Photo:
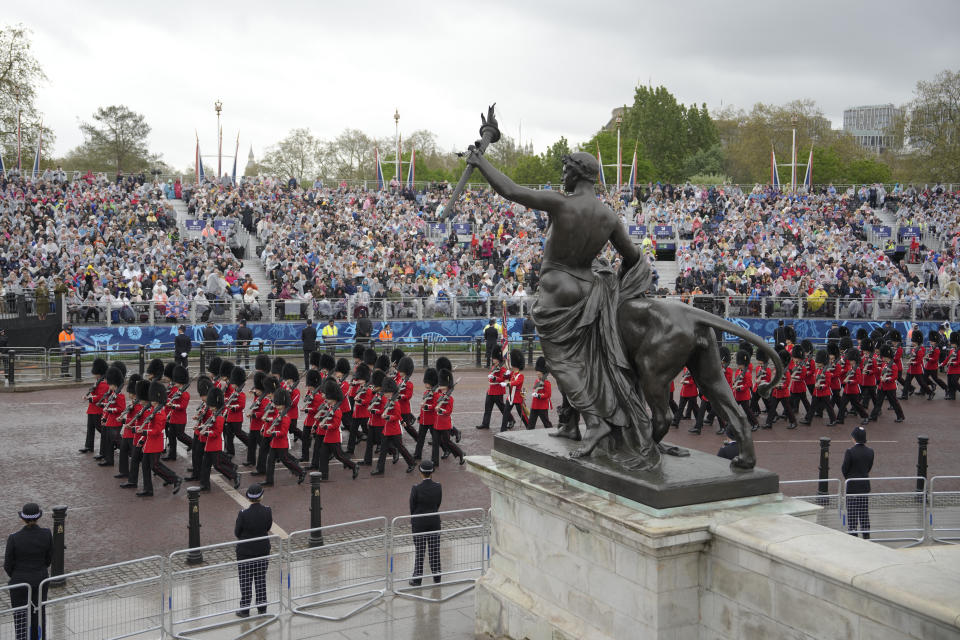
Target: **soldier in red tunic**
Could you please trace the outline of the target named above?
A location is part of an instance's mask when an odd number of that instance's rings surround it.
[[[87,453],[92,452],[94,448],[95,434],[101,431],[102,412],[101,401],[108,391],[108,385],[105,378],[108,368],[107,361],[101,358],[95,358],[90,371],[97,379],[84,397],[89,403],[86,412],[87,418],[87,427],[84,445],[78,452]]]
[[[549,411],[552,407],[552,389],[548,374],[547,366],[545,357],[539,356],[535,363],[535,370],[537,374],[532,393],[530,417],[527,429],[534,429],[538,419],[542,421],[545,428],[553,428],[549,415]]]
[[[227,461],[223,455],[223,435],[225,426],[227,422],[225,415],[229,410],[225,405],[224,392],[216,388],[212,388],[206,398],[206,404],[211,413],[201,427],[205,436],[205,443],[199,479],[203,491],[211,491],[210,481],[211,469],[214,468],[232,482],[234,489],[238,489],[240,482],[237,465]]]
[[[442,369],[438,371],[439,379],[435,402],[437,417],[434,429],[434,436],[432,452],[432,461],[435,467],[439,466],[439,453],[441,448],[450,452],[459,458],[459,463],[464,465],[464,454],[458,445],[450,441],[449,433],[452,427],[452,414],[454,405],[452,395],[454,383],[452,372],[446,369]]]
[[[388,453],[394,451],[394,463],[397,459],[397,454],[403,457],[408,466],[407,473],[412,472],[415,468],[414,458],[405,447],[402,440],[402,433],[401,424],[402,418],[401,409],[399,405],[400,389],[395,380],[390,378],[385,378],[383,382],[383,396],[387,399],[381,411],[384,420],[383,439],[376,468],[370,475],[384,475],[385,460]]]
[[[345,397],[341,386],[333,377],[328,377],[324,382],[320,396],[323,403],[319,408],[316,416],[315,433],[320,436],[321,441],[314,452],[314,467],[321,473],[322,479],[327,480],[329,476],[329,461],[332,456],[346,467],[352,471],[352,479],[357,479],[360,467],[344,455],[342,448],[341,418]]]
[[[510,354],[510,365],[505,374],[506,389],[507,395],[505,399],[506,410],[501,425],[501,431],[512,429],[515,423],[511,414],[514,410],[525,427],[529,428],[528,419],[524,411],[524,376],[522,372],[525,365],[525,359],[522,351],[518,349],[511,349]]]
[[[493,361],[493,366],[488,376],[489,387],[486,396],[483,417],[480,425],[477,425],[476,429],[488,429],[490,422],[492,409],[495,405],[499,409],[506,420],[510,414],[504,403],[504,398],[506,382],[508,374],[503,367],[503,356],[499,353],[494,353],[492,357]]]

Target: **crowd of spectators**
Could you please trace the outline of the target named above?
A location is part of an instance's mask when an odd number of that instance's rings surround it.
[[[394,184],[380,191],[356,186],[294,183],[267,178],[246,179],[236,187],[222,181],[198,186],[148,180],[145,176],[69,176],[58,169],[38,178],[0,177],[0,288],[0,300],[27,292],[45,314],[50,294],[63,296],[72,320],[103,322],[109,312],[113,321],[143,322],[151,305],[157,321],[204,320],[234,299],[242,319],[261,320],[271,303],[286,316],[292,302],[298,317],[360,317],[449,316],[455,299],[463,315],[484,315],[488,301],[507,300],[513,313],[536,292],[547,219],[540,213],[506,201],[487,190],[468,191],[451,218],[443,212],[449,184],[432,184],[416,192]],[[811,194],[788,195],[759,185],[746,193],[736,186],[704,187],[658,183],[603,199],[630,225],[644,225],[649,235],[639,241],[652,262],[657,248],[652,228],[664,224],[678,231],[676,281],[653,283],[659,293],[714,300],[741,298],[749,311],[792,314],[799,303],[811,315],[832,313],[826,300],[840,298],[848,315],[869,317],[873,304],[926,306],[930,300],[960,298],[958,250],[960,194],[934,188],[895,187],[889,194],[879,184],[839,192],[830,185]],[[264,292],[244,272],[238,252],[212,224],[202,234],[180,237],[169,200],[182,195],[190,215],[207,220],[229,219],[252,234],[270,283]],[[884,205],[900,224],[919,227],[943,240],[943,249],[920,250],[914,274],[886,243],[878,247],[868,240],[866,229],[884,223],[878,212]],[[604,256],[617,260],[609,247]]]

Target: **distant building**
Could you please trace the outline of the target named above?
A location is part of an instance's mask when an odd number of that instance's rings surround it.
[[[901,109],[892,104],[872,105],[852,107],[844,111],[843,122],[843,130],[853,136],[861,146],[877,153],[894,148],[895,144],[895,137],[890,133],[896,119],[903,113]]]
[[[618,116],[621,117],[624,115],[626,107],[617,107],[611,110],[611,118],[603,128],[608,131],[616,131],[616,125],[617,127],[616,119]]]
[[[244,171],[244,176],[255,176],[258,174],[259,168],[258,164],[255,161],[253,150],[251,145],[248,156],[248,161]]]

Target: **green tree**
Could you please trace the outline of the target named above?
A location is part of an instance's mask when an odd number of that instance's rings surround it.
[[[512,178],[517,184],[538,185],[550,182],[556,182],[553,177],[549,167],[545,164],[543,156],[537,155],[525,155],[520,158],[513,172]]]
[[[320,160],[322,156],[321,143],[307,128],[296,128],[291,130],[287,136],[268,149],[261,161],[260,165],[266,173],[282,178],[295,177],[300,183],[305,179],[311,180],[318,175],[323,175]]]
[[[886,164],[874,157],[865,157],[854,160],[845,167],[845,174],[846,182],[853,184],[863,184],[879,182],[888,182],[891,177],[891,173],[890,169]]]
[[[818,146],[813,148],[813,161],[814,173],[813,177],[816,184],[823,184],[836,183],[844,181],[845,171],[845,165],[836,149],[832,147],[824,147]]]
[[[718,143],[708,148],[698,150],[692,155],[688,156],[684,162],[683,173],[685,179],[690,179],[691,176],[698,175],[715,175],[722,174],[723,168],[723,153],[722,148]]]
[[[924,180],[960,181],[960,71],[943,70],[931,81],[918,81],[915,93],[915,97],[910,105],[906,126],[906,135],[909,145],[916,149],[915,156],[919,168],[925,175]]]
[[[100,107],[93,115],[93,122],[82,122],[80,128],[86,139],[78,153],[100,159],[108,165],[111,170],[120,171],[134,171],[148,168],[151,160],[146,142],[151,129],[143,115],[135,112],[123,105],[113,105],[106,107]]]
[[[565,137],[561,137],[560,139],[548,148],[543,158],[543,164],[549,176],[547,182],[555,183],[559,183],[562,177],[563,161],[563,157],[570,154],[571,152],[568,142]]]
[[[22,151],[22,163],[25,170],[30,169],[38,133],[42,136],[42,149],[52,149],[55,137],[51,129],[41,126],[42,116],[36,104],[36,92],[40,85],[47,79],[41,66],[31,51],[30,31],[21,25],[3,27],[0,31],[0,139],[6,143],[0,146],[7,154],[6,167],[10,168],[15,161],[16,137],[19,117]]]

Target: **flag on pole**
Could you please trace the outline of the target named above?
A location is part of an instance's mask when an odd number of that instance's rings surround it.
[[[32,175],[34,179],[38,177],[39,173],[41,152],[42,140],[42,119],[40,125],[38,132],[38,136],[35,157],[33,168]]]
[[[803,184],[809,194],[812,192],[812,158],[813,146],[810,151]]]
[[[237,183],[236,177],[237,171],[237,160],[239,149],[239,131],[237,135],[236,145],[233,164],[232,177],[232,183],[235,187]]]
[[[377,185],[378,190],[382,190],[384,187],[384,180],[380,157],[378,148],[375,148],[376,169],[376,173]]]
[[[222,173],[222,145],[223,139],[222,126],[220,126],[218,134],[218,164],[217,179],[218,183]]]
[[[197,135],[195,155],[195,175],[197,184],[201,184],[205,181],[205,177],[199,145],[199,140]]]
[[[604,173],[604,169],[602,161],[599,147],[599,143],[597,143],[597,157],[599,168],[599,178],[601,185],[605,192],[606,188],[606,185]]]
[[[775,151],[771,147],[771,184],[773,188],[779,190],[780,188],[780,182],[776,160]]]
[[[415,149],[411,149],[411,158],[409,162],[408,172],[407,177],[407,189],[414,190],[415,166]]]
[[[507,302],[504,298],[502,301],[502,323],[501,330],[502,334],[501,345],[501,352],[505,362],[509,362],[509,341],[507,325],[508,316],[507,315]]]
[[[3,161],[2,147],[1,149],[0,147],[0,177],[4,176],[6,173],[5,167]]]
[[[397,183],[399,184],[401,179],[401,158],[402,140],[402,136],[398,136],[397,146],[396,153],[396,167],[395,178]]]
[[[638,142],[637,142],[633,156],[632,161],[630,172],[628,180],[628,184],[630,191],[631,195],[633,194],[635,189],[636,183],[637,161],[637,150]]]

